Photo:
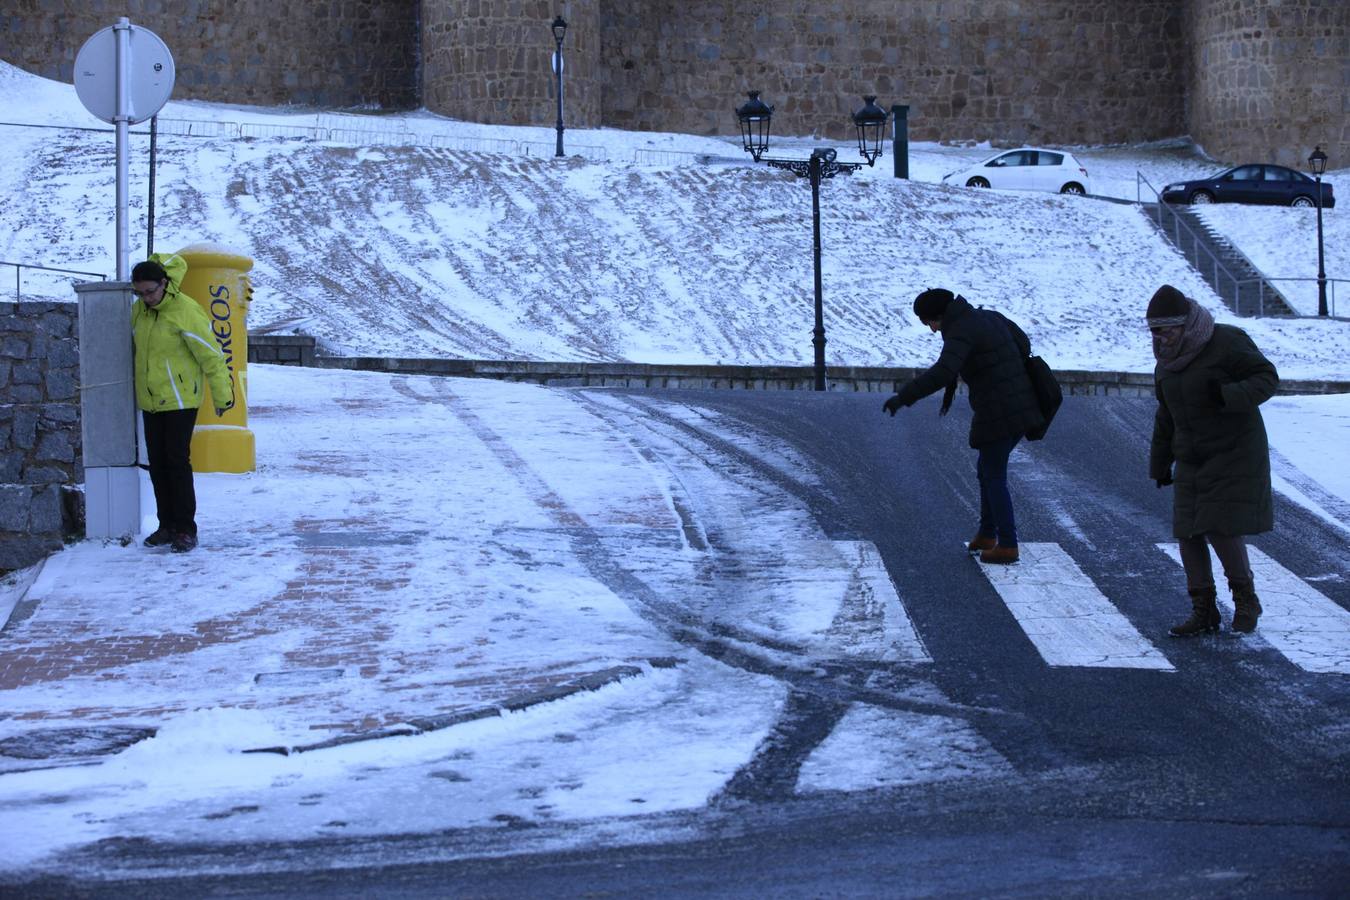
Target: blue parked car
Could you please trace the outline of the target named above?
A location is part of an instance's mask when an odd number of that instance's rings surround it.
[[[1210,178],[1169,184],[1162,190],[1162,200],[1171,203],[1205,204],[1223,202],[1311,207],[1317,206],[1318,185],[1312,177],[1286,167],[1272,164],[1250,164],[1234,167]],[[1336,206],[1332,184],[1322,181],[1321,186],[1322,208],[1331,208]]]

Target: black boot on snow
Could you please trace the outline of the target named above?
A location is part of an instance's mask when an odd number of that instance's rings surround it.
[[[1206,588],[1188,590],[1192,601],[1192,615],[1185,621],[1169,629],[1169,635],[1176,637],[1191,637],[1201,634],[1217,632],[1220,628],[1221,618],[1216,602],[1216,592],[1214,586]]]
[[[1233,588],[1233,596],[1235,608],[1235,612],[1231,627],[1234,632],[1243,633],[1252,633],[1256,628],[1258,619],[1263,610],[1252,584],[1238,585],[1234,586],[1230,584]]]

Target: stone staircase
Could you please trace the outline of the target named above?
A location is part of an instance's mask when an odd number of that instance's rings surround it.
[[[1226,239],[1209,228],[1196,213],[1187,208],[1159,202],[1141,204],[1155,225],[1180,251],[1231,309],[1239,316],[1294,316],[1295,312],[1283,296],[1246,257]]]

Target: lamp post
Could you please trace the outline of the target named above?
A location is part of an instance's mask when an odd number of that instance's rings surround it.
[[[556,44],[556,48],[553,63],[556,79],[557,115],[556,127],[557,137],[555,157],[564,157],[563,136],[564,129],[563,118],[563,61],[562,44],[568,26],[564,19],[559,14],[552,23],[551,28]]]
[[[1326,292],[1326,276],[1324,266],[1322,208],[1322,176],[1325,171],[1328,158],[1318,145],[1307,160],[1317,182],[1317,237],[1318,259],[1318,316],[1325,316],[1329,315]]]
[[[822,180],[841,174],[850,174],[861,167],[862,163],[837,162],[837,152],[831,148],[815,148],[808,159],[781,159],[763,157],[768,148],[769,128],[773,107],[762,102],[758,91],[750,91],[747,102],[736,110],[744,148],[756,162],[763,161],[772,167],[785,169],[797,176],[809,178],[812,190],[814,309],[813,345],[814,349],[814,391],[826,391],[825,347],[827,342],[823,319],[823,298],[821,268],[821,243],[819,190]],[[857,131],[860,153],[870,166],[881,156],[883,135],[887,114],[875,104],[875,96],[866,96],[864,107],[854,113],[853,118]]]

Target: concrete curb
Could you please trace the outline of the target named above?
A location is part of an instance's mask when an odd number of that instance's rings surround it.
[[[301,365],[320,368],[407,374],[487,378],[560,387],[600,387],[644,389],[813,390],[815,372],[810,366],[676,365],[621,362],[565,362],[374,357],[341,357],[316,355],[314,337],[303,335],[250,335],[249,362]],[[1102,372],[1055,370],[1066,395],[1153,397],[1153,373]],[[827,369],[827,386],[830,392],[864,393],[891,393],[925,369],[918,367],[880,367],[834,366]],[[1282,379],[1279,394],[1294,395],[1350,393],[1350,381]]]

